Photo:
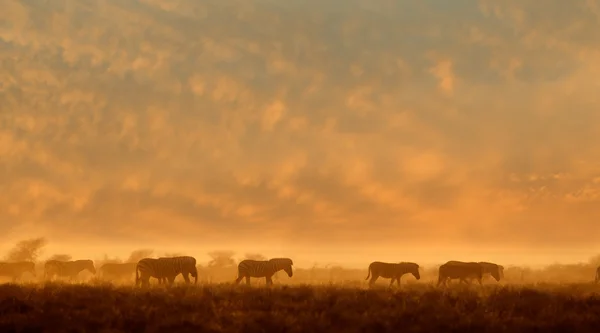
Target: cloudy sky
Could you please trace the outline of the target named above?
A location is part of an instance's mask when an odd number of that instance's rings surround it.
[[[0,21],[0,244],[34,236],[46,236],[56,246],[76,246],[110,253],[135,247],[192,248],[227,248],[276,254],[300,253],[310,260],[344,258],[407,260],[436,254],[441,260],[475,252],[529,258],[575,253],[586,256],[600,249],[600,0],[453,0],[288,0],[101,0],[25,1],[3,0]]]

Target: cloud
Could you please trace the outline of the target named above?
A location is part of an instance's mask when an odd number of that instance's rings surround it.
[[[11,0],[2,6],[0,36],[0,229],[7,241],[33,232],[86,244],[176,244],[180,243],[229,244],[323,248],[355,246],[425,247],[431,244],[468,247],[593,247],[600,229],[598,204],[600,199],[600,152],[593,144],[600,129],[597,96],[600,52],[597,1],[515,1],[442,4],[437,0],[410,3],[350,1],[272,3],[258,0],[229,5],[188,0],[158,1],[49,2],[39,3]]]
[[[447,94],[452,94],[454,87],[454,81],[455,81],[452,68],[452,63],[448,60],[442,60],[435,64],[436,65],[429,70],[439,81],[439,88]]]

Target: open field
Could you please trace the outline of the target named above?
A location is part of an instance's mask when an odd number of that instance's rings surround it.
[[[456,287],[444,290],[435,288],[428,284],[417,284],[398,289],[377,288],[372,290],[331,286],[277,286],[271,288],[219,285],[203,285],[196,287],[177,286],[170,289],[155,287],[146,290],[108,285],[64,284],[6,284],[0,286],[0,332],[68,331],[73,332],[291,332],[528,332],[534,331],[553,332],[597,332],[600,325],[600,286],[591,284],[512,286]]]

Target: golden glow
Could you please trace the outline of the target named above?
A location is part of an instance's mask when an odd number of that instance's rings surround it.
[[[137,247],[189,249],[263,249],[267,253],[307,253],[307,261],[324,256],[349,262],[387,255],[405,261],[482,252],[496,258],[551,262],[573,248],[590,256],[597,248],[600,231],[600,100],[600,38],[599,1],[583,0],[445,2],[436,0],[395,2],[391,1],[272,2],[255,0],[221,4],[190,0],[170,1],[30,2],[5,0],[0,15],[0,131],[0,241],[6,244],[32,236],[46,236],[52,243],[87,248],[126,253]]]

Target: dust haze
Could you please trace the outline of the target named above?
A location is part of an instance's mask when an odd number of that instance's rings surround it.
[[[600,150],[595,142],[600,129],[597,94],[600,89],[600,10],[597,1],[480,1],[447,3],[436,0],[412,1],[226,1],[59,1],[33,2],[5,0],[0,15],[0,229],[0,251],[18,256],[11,244],[40,235],[49,240],[47,258],[118,258],[124,262],[135,249],[154,249],[154,255],[189,253],[208,266],[211,251],[233,251],[235,262],[246,254],[297,257],[301,267],[308,269],[314,264],[361,268],[373,260],[422,262],[430,266],[452,259],[487,260],[524,266],[585,263],[600,250]]]
[[[127,257],[111,257],[107,255],[92,257],[86,257],[76,252],[71,254],[51,253],[47,251],[49,241],[44,238],[35,238],[18,241],[0,260],[1,263],[35,262],[37,275],[26,272],[13,281],[19,281],[32,283],[49,281],[47,277],[40,273],[45,271],[44,263],[49,260],[65,261],[87,259],[92,259],[99,273],[93,274],[83,271],[76,275],[73,281],[86,282],[107,282],[128,285],[136,283],[134,276],[136,264],[143,258],[172,257],[191,255],[198,258],[209,257],[207,261],[197,263],[199,282],[207,284],[232,283],[238,275],[238,264],[244,259],[259,260],[268,260],[268,257],[260,253],[237,253],[231,250],[213,250],[206,253],[158,252],[152,249],[136,249],[131,251]],[[535,267],[500,263],[504,267],[501,284],[528,285],[542,283],[589,283],[600,278],[596,275],[600,268],[600,254],[583,261],[572,264],[555,264]],[[315,262],[309,266],[294,266],[294,279],[287,279],[283,274],[275,274],[274,280],[280,283],[295,285],[315,285],[332,284],[349,287],[365,287],[367,283],[365,277],[369,275],[369,261],[359,268],[332,263],[321,263]],[[438,269],[443,262],[419,267],[420,276],[418,280],[409,274],[403,276],[402,281],[409,285],[417,283],[432,284],[438,281]],[[121,264],[131,264],[124,274],[117,276],[102,273],[104,264]],[[485,277],[484,282],[490,284],[497,284],[490,275]],[[0,276],[0,282],[11,282],[11,276]],[[376,285],[388,285],[384,277]],[[183,278],[179,276],[176,281],[183,282]],[[259,278],[258,285],[265,283]]]

